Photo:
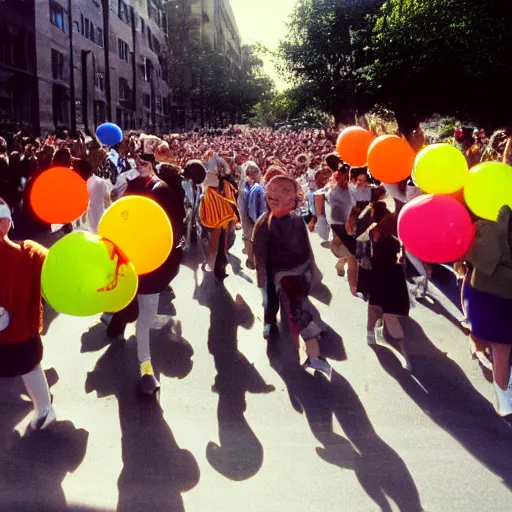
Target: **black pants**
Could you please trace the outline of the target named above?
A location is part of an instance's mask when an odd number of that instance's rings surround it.
[[[267,299],[264,311],[264,324],[277,324],[277,315],[279,311],[280,307],[280,301],[278,293],[277,293],[275,284],[272,279],[268,279],[266,286],[266,293]]]
[[[217,254],[215,262],[214,271],[215,276],[220,279],[224,279],[226,276],[226,269],[228,261],[227,258],[227,229],[222,229],[220,234],[219,239]]]

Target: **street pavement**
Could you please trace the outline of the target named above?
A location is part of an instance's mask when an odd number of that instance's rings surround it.
[[[3,380],[0,391],[0,512],[38,511],[199,512],[305,512],[310,510],[360,512],[472,512],[512,510],[510,490],[512,483],[512,427],[494,413],[494,391],[471,356],[466,338],[458,326],[459,311],[435,286],[431,290],[432,300],[414,301],[410,320],[406,322],[407,348],[414,366],[413,374],[406,373],[389,350],[366,346],[366,303],[349,295],[347,282],[336,275],[334,256],[314,239],[313,244],[324,285],[316,289],[312,301],[330,330],[323,343],[335,369],[331,382],[320,376],[310,376],[299,368],[285,332],[280,337],[277,349],[269,352],[262,336],[262,299],[255,285],[255,272],[245,269],[240,239],[233,248],[225,286],[218,286],[200,268],[200,251],[189,255],[173,285],[177,297],[171,304],[169,294],[162,294],[152,339],[153,362],[162,384],[160,402],[137,397],[138,368],[133,325],[129,327],[126,342],[109,343],[99,318],[73,318],[45,310],[44,360],[59,420],[50,430],[22,438],[31,414],[31,405],[24,396],[21,379]]]

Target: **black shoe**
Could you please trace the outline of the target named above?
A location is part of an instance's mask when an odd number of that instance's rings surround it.
[[[155,395],[160,389],[160,383],[154,375],[145,374],[141,377],[139,381],[139,390],[141,394],[149,396]]]
[[[170,283],[167,287],[166,292],[167,293],[170,295],[170,302],[172,302],[176,297],[176,295]]]

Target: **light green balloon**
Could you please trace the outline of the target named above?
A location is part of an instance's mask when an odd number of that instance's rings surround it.
[[[420,189],[429,194],[452,194],[464,187],[469,174],[468,164],[465,157],[461,151],[448,143],[430,145],[421,150],[416,157],[412,176],[414,181]]]
[[[98,236],[84,232],[74,232],[65,236],[52,246],[44,262],[41,279],[43,294],[48,303],[58,312],[74,316],[90,316],[103,312],[116,312],[127,306],[134,299],[138,285],[138,277],[132,264],[123,260],[117,252],[114,245]]]
[[[476,215],[482,218],[493,221],[497,220],[500,209],[505,205],[512,207],[512,167],[498,162],[485,162],[474,167],[469,171],[469,176],[464,189],[464,195],[465,201],[469,209]]]

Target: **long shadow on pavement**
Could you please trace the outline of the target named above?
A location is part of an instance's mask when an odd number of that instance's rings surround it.
[[[404,371],[396,359],[384,348],[376,348],[375,352],[383,368],[396,380],[411,399],[438,425],[445,430],[479,461],[491,471],[500,477],[507,486],[512,490],[512,465],[510,461],[510,447],[512,443],[512,429],[509,424],[497,415],[493,407],[474,387],[461,368],[451,359],[431,342],[417,322],[410,318],[404,325],[407,342],[407,351],[411,358],[414,370],[412,375]]]
[[[249,307],[239,295],[234,300],[223,285],[218,285],[213,282],[213,276],[209,274],[195,293],[195,298],[203,305],[210,309],[210,325],[208,339],[208,348],[214,358],[217,374],[212,390],[219,395],[218,408],[219,438],[220,444],[209,442],[206,451],[207,459],[214,469],[227,478],[237,481],[245,480],[255,475],[263,464],[263,446],[249,425],[244,415],[246,408],[245,392],[268,393],[275,390],[274,386],[267,385],[254,366],[238,351],[237,334],[239,325],[249,329],[254,324],[254,317]]]
[[[88,441],[88,432],[82,429],[77,429],[70,421],[58,421],[47,430],[26,434],[22,437],[14,428],[26,416],[32,413],[33,406],[30,402],[22,400],[21,395],[25,393],[20,379],[6,379],[2,384],[2,399],[0,403],[0,483],[1,509],[11,512],[58,512],[68,510],[68,508],[62,487],[62,483],[67,474],[76,470],[84,460]],[[54,385],[59,380],[56,371],[51,369],[46,372],[50,386]]]
[[[86,392],[96,391],[99,397],[115,396],[118,400],[120,422],[122,434],[122,456],[124,465],[118,481],[119,496],[117,512],[139,512],[145,510],[176,512],[184,511],[182,494],[196,486],[200,478],[199,467],[192,453],[179,447],[155,397],[140,397],[137,392],[138,365],[136,351],[136,340],[132,338],[125,342],[114,342],[98,361],[93,371],[88,374],[85,386]],[[172,321],[160,331],[152,331],[152,360],[157,376],[163,374],[170,377],[185,378],[191,371],[193,350],[189,343],[181,338],[181,330]]]
[[[315,450],[324,461],[344,469],[354,471],[363,489],[380,508],[381,512],[389,512],[393,510],[389,502],[388,497],[395,502],[401,512],[422,512],[419,494],[413,479],[405,463],[395,451],[378,436],[359,398],[347,380],[333,370],[331,383],[321,376],[310,377],[296,362],[284,361],[276,356],[271,356],[271,365],[285,382],[294,408],[300,412],[304,412],[312,432],[322,445]],[[333,423],[335,417],[348,439],[334,433]]]

